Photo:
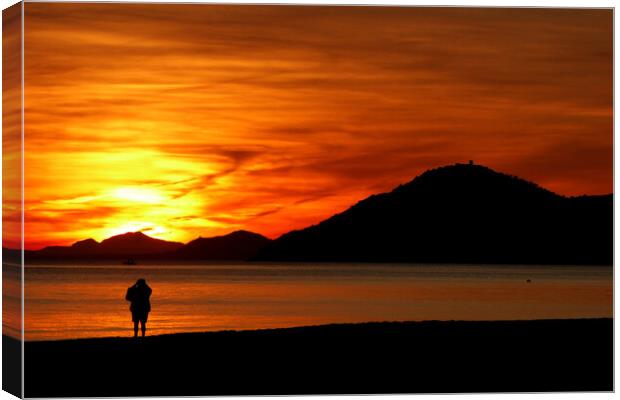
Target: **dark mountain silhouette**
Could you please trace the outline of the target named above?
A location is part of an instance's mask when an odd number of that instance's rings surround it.
[[[42,256],[52,256],[52,257],[69,255],[73,256],[93,254],[98,254],[101,252],[100,243],[92,239],[87,239],[85,240],[79,241],[70,246],[49,246],[39,251],[27,252],[27,254],[32,253],[36,253]]]
[[[70,246],[75,250],[73,251],[88,252],[97,250],[100,246],[100,244],[95,240],[90,238],[85,240],[79,241]]]
[[[176,250],[182,247],[182,243],[168,241],[152,238],[141,232],[129,232],[124,234],[113,236],[104,240],[100,243],[92,239],[88,239],[77,242],[70,246],[50,246],[38,251],[27,251],[25,255],[31,259],[46,258],[84,258],[96,257],[100,258],[113,257],[132,257],[159,254]]]
[[[186,244],[155,239],[138,232],[114,236],[99,243],[92,239],[77,242],[70,246],[50,246],[38,251],[25,251],[26,260],[127,258],[181,260],[215,260],[381,262],[564,264],[592,264],[611,265],[613,261],[613,195],[568,197],[561,196],[522,179],[494,171],[481,165],[456,164],[427,171],[408,183],[400,186],[390,192],[371,196],[359,202],[347,210],[311,227],[287,233],[274,241],[252,232],[238,231],[227,235],[209,238],[199,238]],[[11,249],[3,249],[8,256],[14,253]]]
[[[70,246],[50,246],[38,251],[25,251],[28,261],[37,260],[96,259],[130,259],[197,260],[246,260],[256,255],[260,249],[264,248],[271,240],[261,235],[246,231],[236,231],[227,235],[208,238],[199,238],[185,244],[152,238],[141,232],[131,232],[111,237],[104,240],[100,243],[92,239],[79,241]]]
[[[523,179],[497,172],[483,166],[471,164],[453,165],[430,170],[390,192],[371,196],[348,209],[316,225],[285,234],[263,249],[255,259],[271,261],[341,261],[388,262],[479,263],[576,264],[613,264],[613,195],[570,197],[560,196]]]
[[[262,249],[271,242],[271,240],[259,234],[251,232],[240,230],[231,233],[227,235],[208,238],[198,238],[188,243],[171,254],[171,258],[188,259],[219,260],[246,260],[255,256]]]
[[[181,243],[168,241],[152,238],[141,232],[130,232],[123,234],[114,236],[104,240],[99,244],[102,251],[109,254],[122,254],[129,255],[152,254],[160,253],[177,250],[184,245]]]

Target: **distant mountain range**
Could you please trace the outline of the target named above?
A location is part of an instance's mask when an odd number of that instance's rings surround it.
[[[191,260],[196,259],[229,260],[247,260],[256,256],[258,252],[267,246],[271,240],[259,234],[246,231],[236,231],[227,235],[207,238],[197,238],[170,254],[175,258]]]
[[[70,246],[49,246],[35,253],[39,255],[46,257],[77,256],[101,256],[106,255],[123,256],[144,255],[170,252],[178,250],[184,246],[182,243],[168,241],[152,238],[141,232],[129,232],[124,234],[113,236],[104,240],[100,243],[92,239],[88,239],[77,242]]]
[[[52,246],[36,251],[27,251],[25,256],[28,260],[79,259],[162,259],[185,260],[246,260],[256,255],[260,249],[264,248],[271,240],[261,235],[245,231],[236,231],[228,235],[209,238],[198,238],[186,244],[152,238],[141,232],[131,232],[111,237],[100,242],[90,239],[79,241],[70,246]]]
[[[400,186],[388,193],[373,195],[359,202],[345,211],[307,228],[290,232],[273,241],[253,232],[239,231],[223,236],[196,239],[186,244],[155,239],[140,232],[117,235],[99,242],[89,239],[77,242],[70,246],[51,246],[38,251],[26,251],[27,260],[47,259],[120,258],[185,260],[235,260],[313,262],[410,262],[435,263],[613,264],[613,195],[569,197],[560,196],[523,179],[497,172],[481,165],[457,164],[427,171],[406,184]]]

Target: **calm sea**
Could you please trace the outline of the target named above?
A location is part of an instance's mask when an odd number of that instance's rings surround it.
[[[139,278],[145,278],[153,290],[152,309],[148,324],[148,335],[181,332],[271,328],[323,324],[374,321],[429,320],[496,320],[601,317],[612,317],[612,268],[589,266],[489,266],[349,264],[210,264],[206,265],[35,265],[26,268],[25,287],[25,334],[27,340],[34,340],[133,335],[128,302],[124,301],[125,290]]]

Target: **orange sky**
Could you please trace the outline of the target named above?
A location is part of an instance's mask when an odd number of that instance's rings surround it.
[[[319,221],[373,193],[386,191],[432,167],[470,160],[525,178],[564,195],[610,193],[612,188],[612,10],[588,10],[255,6],[25,3],[25,167],[26,247],[34,248],[92,237],[99,240],[114,234],[140,230],[154,237],[182,241],[246,228],[272,237]]]

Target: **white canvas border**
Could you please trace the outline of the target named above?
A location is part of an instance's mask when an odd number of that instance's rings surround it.
[[[280,0],[271,2],[262,0],[236,0],[218,1],[208,0],[204,1],[196,0],[136,0],[128,1],[122,0],[117,2],[148,3],[196,3],[277,4],[350,5],[366,5],[387,6],[392,5],[415,6],[466,7],[545,7],[578,8],[582,7],[593,8],[616,8],[616,1],[587,0],[547,0],[543,1],[523,0],[518,1],[510,0],[479,0],[475,2],[464,0],[451,0],[447,1],[427,0],[422,1],[414,0],[335,0]],[[587,399],[598,400],[616,398],[616,393],[551,393],[507,394],[488,393],[483,394],[448,394],[426,395],[385,395],[371,396],[375,400],[430,400],[451,399],[458,400],[473,399],[532,400],[536,399],[555,400],[576,400]],[[301,400],[312,399],[319,397],[325,399],[333,399],[344,398],[352,400],[365,400],[369,396],[252,396],[250,397],[225,397],[231,400],[240,400],[255,399],[274,400],[283,397],[290,397]],[[615,55],[618,48],[618,33],[615,29],[615,15],[614,17],[614,78],[616,74]],[[614,188],[618,186],[619,178],[615,173],[618,157],[614,147]],[[18,2],[13,0],[0,0],[2,10]],[[5,392],[0,392],[0,400],[15,399],[12,395]],[[617,131],[617,120],[614,113],[614,145]],[[614,249],[618,248],[619,238],[614,234]],[[618,382],[618,369],[614,368],[614,383]],[[618,81],[614,80],[614,112],[615,110],[615,95]],[[618,215],[614,213],[614,227],[618,226]],[[614,359],[617,360],[618,348],[614,345]],[[618,283],[614,278],[614,293],[615,295]],[[165,397],[169,399],[185,399],[188,397]],[[618,204],[617,197],[614,197],[614,211]],[[103,2],[95,0],[78,0],[82,2]],[[615,311],[618,299],[614,295],[614,309]],[[617,321],[614,319],[614,330],[617,334]],[[47,0],[27,0],[27,2],[34,1],[49,1]],[[158,399],[154,397],[142,397],[146,399]],[[0,240],[2,223],[0,219]],[[2,50],[0,45],[0,59],[2,56]],[[0,162],[0,175],[3,167]],[[0,382],[2,367],[0,364]],[[2,300],[0,295],[0,311]],[[0,116],[2,105],[0,101]],[[0,186],[0,196],[3,191]]]

